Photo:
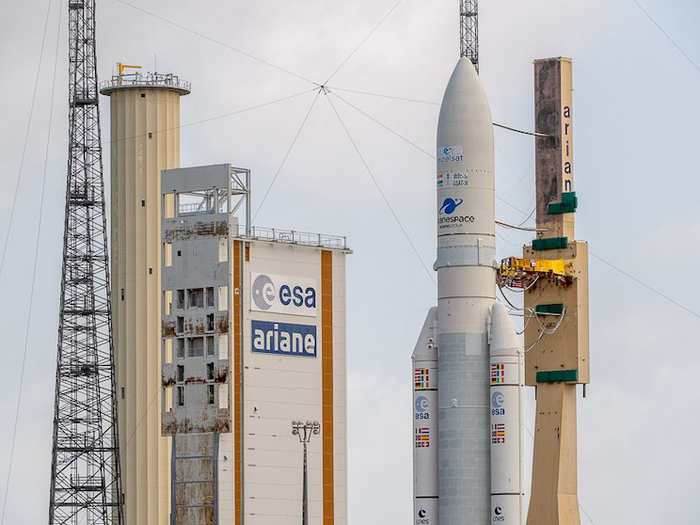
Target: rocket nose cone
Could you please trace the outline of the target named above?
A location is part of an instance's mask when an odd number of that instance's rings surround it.
[[[509,315],[504,305],[500,302],[496,301],[492,306],[491,313],[491,354],[513,353],[519,351],[521,347],[520,341],[516,333]]]
[[[491,113],[487,98],[480,79],[472,63],[467,58],[460,58],[455,67],[445,91],[440,110],[437,137],[437,148],[452,145],[458,145],[464,148],[464,158],[469,160],[471,167],[489,170],[493,170],[493,133]]]
[[[490,107],[480,79],[471,61],[462,57],[458,61],[454,69],[443,96],[440,114],[440,122],[447,118],[468,116],[470,121],[488,126],[490,132],[491,120]]]

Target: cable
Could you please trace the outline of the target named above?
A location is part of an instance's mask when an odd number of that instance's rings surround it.
[[[700,314],[694,311],[662,292],[653,287],[642,280],[616,266],[612,263],[606,260],[594,253],[590,252],[591,256],[615,270],[619,273],[627,277],[641,286],[659,296],[690,314],[700,319]]]
[[[496,127],[521,134],[537,137],[542,137],[547,138],[552,136],[547,134],[535,132],[527,131],[519,129],[505,125],[494,122],[493,125]]]
[[[49,0],[45,17],[39,60],[38,61],[28,119],[25,134],[19,169],[12,200],[8,225],[0,259],[0,278],[3,274],[6,258],[7,250],[14,220],[19,190],[23,172],[28,147],[31,124],[33,117],[37,96],[41,66],[43,60],[48,30],[48,24],[53,0]]]
[[[272,101],[251,106],[216,116],[203,119],[164,129],[157,130],[152,132],[154,135],[197,125],[233,116],[269,106],[281,102],[286,101],[317,90],[317,88],[309,89],[281,98]],[[106,141],[104,146],[110,146],[117,143],[146,137],[146,133],[122,138]]]
[[[283,67],[256,56],[248,52],[230,45],[224,42],[182,25],[172,20],[133,4],[124,0],[114,0],[116,2],[124,5],[167,23],[181,30],[192,34],[233,51],[246,57],[297,78],[318,86],[318,83],[310,79]]]
[[[500,226],[516,230],[530,232],[544,232],[549,231],[548,229],[538,228],[522,227],[522,223],[519,225],[511,225],[511,224],[496,220],[495,223]]]
[[[398,0],[393,6],[377,23],[366,36],[351,52],[337,67],[324,83],[324,87],[330,81],[340,70],[372,36],[392,13],[393,13],[404,0]]]
[[[435,284],[435,278],[426,265],[406,229],[403,225],[378,182],[374,174],[367,163],[360,150],[332,101],[331,97],[326,97],[331,107],[362,163],[364,167],[380,194],[387,207],[390,211],[416,256],[425,270],[430,280]]]
[[[440,103],[424,100],[408,98],[380,94],[364,91],[345,88],[341,88],[336,86],[326,86],[330,89],[334,91],[342,91],[350,93],[361,94],[377,97],[393,100],[403,101],[429,105],[440,106]]]
[[[440,103],[417,99],[394,96],[377,93],[366,91],[343,88],[335,86],[326,86],[336,91],[342,91],[394,100],[424,104],[439,106],[441,105]],[[546,138],[552,136],[547,134],[524,130],[502,124],[493,121],[493,126],[506,130],[525,135],[537,137],[542,137]]]
[[[360,108],[351,103],[341,96],[336,93],[331,92],[331,94],[375,123],[399,138],[407,143],[430,158],[435,160],[435,156],[419,146],[409,139],[400,134],[378,120]]]
[[[257,217],[269,194],[283,168],[300,136],[303,129],[316,103],[321,92],[320,88],[314,97],[312,102],[299,127],[286,153],[263,197],[263,198],[253,216],[253,224]]]
[[[700,65],[691,58],[685,51],[671,36],[651,15],[647,10],[638,0],[631,0],[646,16],[666,37],[673,45],[687,60],[696,70],[700,72]]]
[[[55,101],[55,90],[58,61],[59,39],[61,34],[62,10],[59,9],[56,48],[52,81],[48,127],[39,203],[38,224],[35,242],[32,281],[30,289],[28,311],[25,329],[23,350],[19,380],[19,388],[12,434],[9,463],[4,496],[1,522],[4,525],[7,506],[7,501],[12,474],[17,432],[20,415],[29,339],[34,302],[34,295],[38,272],[39,252],[43,218],[45,193],[48,168],[48,160],[51,141]]]

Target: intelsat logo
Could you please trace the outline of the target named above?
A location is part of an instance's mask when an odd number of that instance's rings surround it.
[[[464,160],[463,153],[463,148],[460,146],[446,146],[438,148],[438,163],[457,162],[461,162]]]
[[[316,281],[308,279],[268,274],[253,274],[251,276],[251,309],[266,312],[310,316],[316,316]]]

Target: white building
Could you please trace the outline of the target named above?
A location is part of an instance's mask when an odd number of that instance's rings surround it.
[[[310,525],[345,525],[347,521],[347,460],[345,288],[345,255],[350,253],[343,237],[241,226],[235,214],[247,206],[250,173],[224,164],[162,171],[162,271],[163,317],[162,334],[163,434],[172,436],[171,517],[172,524],[272,525],[300,523],[302,510],[302,447],[297,436],[291,434],[292,420],[319,421],[321,433],[311,437],[308,450],[308,504]]]

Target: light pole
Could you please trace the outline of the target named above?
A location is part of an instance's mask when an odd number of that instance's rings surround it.
[[[302,518],[302,525],[308,525],[308,493],[307,454],[307,446],[313,434],[320,434],[320,423],[317,421],[292,421],[292,434],[298,436],[300,442],[303,446],[303,485]]]

